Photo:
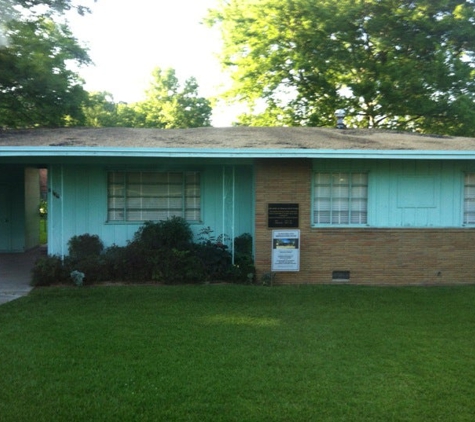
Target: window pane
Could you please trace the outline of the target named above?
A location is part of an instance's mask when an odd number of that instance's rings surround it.
[[[112,221],[135,221],[162,220],[174,216],[184,217],[192,221],[200,221],[201,207],[200,176],[198,172],[109,172],[108,177],[108,219]]]
[[[475,173],[469,173],[465,175],[464,201],[464,215],[463,220],[464,224],[475,224]]]
[[[337,225],[360,224],[366,224],[367,220],[367,174],[363,173],[317,173],[315,176],[314,189],[314,224],[333,224]]]
[[[108,216],[108,220],[111,221],[119,221],[124,220],[124,216],[123,209],[121,210],[109,209]]]
[[[314,213],[314,222],[317,224],[329,224],[330,222],[330,211],[319,211]]]

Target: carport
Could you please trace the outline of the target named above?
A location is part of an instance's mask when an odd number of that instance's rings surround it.
[[[41,256],[46,254],[46,247],[38,247],[23,253],[19,253],[15,254],[7,253],[0,254],[0,304],[2,304],[26,295],[30,292],[32,288],[30,284],[31,278],[31,271],[36,260]]]

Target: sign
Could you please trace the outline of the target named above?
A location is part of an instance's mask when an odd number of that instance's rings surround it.
[[[268,228],[299,228],[299,204],[290,203],[272,203],[268,205]]]
[[[272,230],[272,262],[271,269],[273,272],[282,271],[299,271],[300,257],[300,230]]]

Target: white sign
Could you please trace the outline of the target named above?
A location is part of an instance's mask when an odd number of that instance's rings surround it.
[[[299,271],[300,257],[300,230],[272,230],[272,260],[271,271]]]

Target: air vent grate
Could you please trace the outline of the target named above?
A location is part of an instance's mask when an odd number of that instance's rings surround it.
[[[338,270],[332,272],[332,281],[339,282],[348,282],[350,279],[350,271]]]

